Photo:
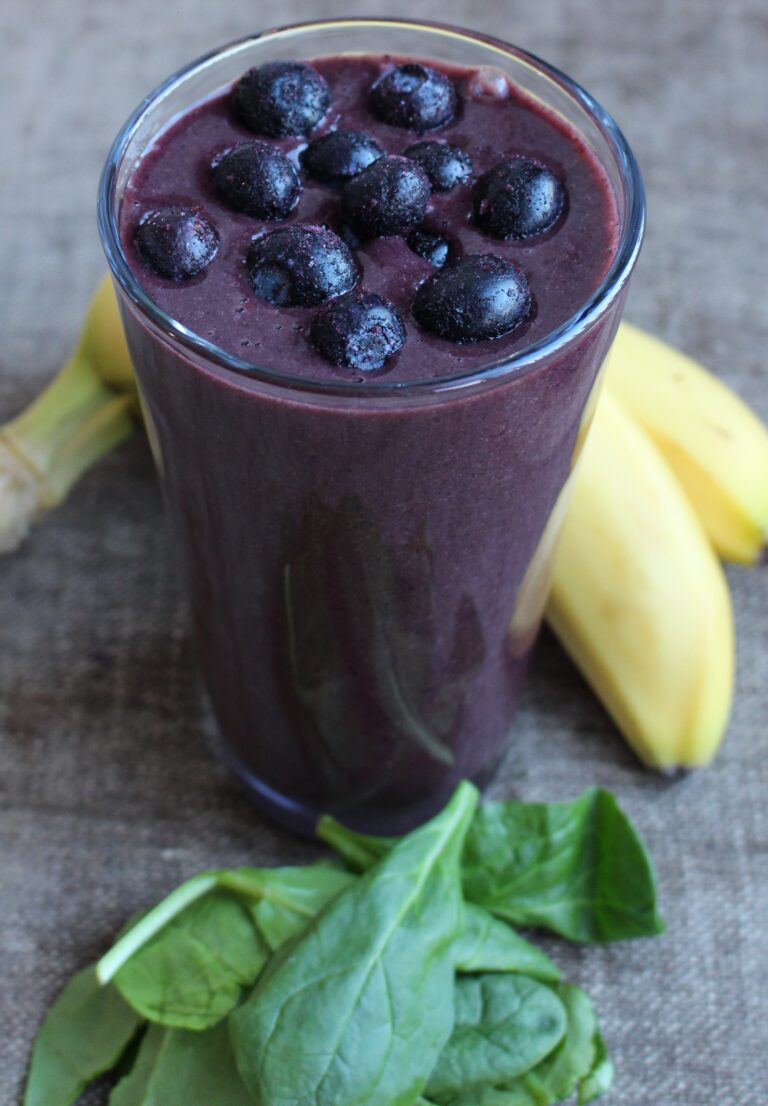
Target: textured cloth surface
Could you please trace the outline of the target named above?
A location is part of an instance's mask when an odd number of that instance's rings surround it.
[[[211,757],[188,621],[146,448],[138,437],[93,471],[66,504],[41,523],[23,549],[0,564],[0,1103],[19,1102],[28,1051],[40,1017],[66,978],[103,949],[122,921],[197,870],[216,865],[302,861],[318,851],[261,821]],[[613,1106],[764,1106],[768,985],[768,571],[731,570],[739,645],[738,689],[730,734],[714,768],[671,783],[640,768],[552,638],[543,637],[510,752],[492,793],[532,799],[566,799],[593,782],[612,788],[641,827],[656,859],[668,934],[658,940],[599,949],[549,944],[566,971],[595,997],[618,1071]],[[764,226],[768,200],[766,142],[768,24],[764,0],[551,0],[547,2],[354,0],[355,13],[429,16],[495,33],[546,57],[586,85],[616,115],[637,152],[649,190],[649,233],[626,315],[710,364],[768,417]],[[340,13],[335,4],[296,0],[161,4],[154,0],[5,0],[0,17],[2,111],[0,115],[2,263],[0,274],[0,418],[16,412],[55,370],[74,341],[88,296],[105,267],[95,230],[94,201],[100,164],[116,129],[145,92],[175,68],[213,45],[274,23]]]

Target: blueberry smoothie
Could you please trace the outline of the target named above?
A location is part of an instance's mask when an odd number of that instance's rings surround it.
[[[126,266],[153,304],[194,335],[186,344],[170,340],[125,300],[126,324],[153,446],[189,589],[203,671],[219,727],[223,754],[264,810],[302,830],[326,810],[365,830],[403,830],[439,807],[461,777],[487,782],[504,751],[546,595],[548,568],[572,470],[593,407],[595,381],[618,320],[621,294],[591,324],[515,372],[514,360],[558,330],[589,303],[615,260],[621,230],[616,194],[600,161],[567,121],[526,94],[502,70],[410,57],[358,53],[262,62],[174,117],[150,142],[128,176],[116,220]]]

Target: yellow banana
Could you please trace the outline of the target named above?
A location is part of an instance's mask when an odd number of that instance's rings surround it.
[[[726,580],[699,521],[664,458],[649,437],[610,395],[603,393],[574,478],[573,496],[555,556],[553,584],[546,612],[548,622],[643,762],[662,769],[703,765],[712,760],[726,728],[732,694],[734,655],[732,610]]]
[[[73,356],[86,361],[92,366],[102,381],[116,390],[136,396],[137,388],[133,367],[128,349],[113,283],[108,274],[101,281],[92,296],[83,325],[77,350]]]
[[[0,552],[13,551],[21,542],[40,513],[62,501],[79,478],[95,461],[129,435],[135,425],[131,415],[137,408],[136,385],[111,280],[104,278],[92,298],[77,347],[56,376],[27,409],[0,428]]]
[[[750,564],[765,560],[768,549],[768,428],[734,392],[693,359],[627,323],[621,325],[610,354],[606,376],[606,388],[653,438],[682,484],[719,555],[727,560]]]

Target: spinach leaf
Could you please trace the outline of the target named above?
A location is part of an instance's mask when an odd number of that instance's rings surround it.
[[[457,979],[455,994],[455,1020],[453,1032],[427,1082],[426,1095],[438,1103],[449,1102],[461,1091],[479,1086],[501,1084],[529,1070],[555,1049],[565,1034],[567,1021],[564,1007],[554,990],[525,976],[513,974],[488,974],[477,977]]]
[[[506,1088],[511,1097],[510,1106],[541,1106],[559,1102],[569,1097],[583,1079],[587,1078],[595,1065],[599,1035],[596,1016],[591,1001],[581,989],[571,984],[562,984],[556,989],[567,1012],[568,1025],[565,1038],[556,1051],[520,1080],[520,1086]]]
[[[488,803],[479,809],[466,840],[462,870],[465,897],[513,923],[545,927],[571,940],[600,942],[659,934],[665,928],[656,910],[656,889],[653,868],[640,838],[610,792],[592,788],[572,803],[542,804],[511,802]]]
[[[243,988],[251,984],[267,962],[268,952],[246,907],[227,891],[214,890],[182,911],[153,938],[139,949],[116,974],[113,982],[127,1002],[148,1019],[167,1026],[203,1030],[223,1019],[239,1002]]]
[[[312,923],[302,938],[257,983],[248,1001],[229,1017],[239,1073],[257,1101],[274,1106],[294,1106],[301,1102],[322,1106],[412,1106],[452,1030],[454,980],[452,947],[463,921],[458,865],[461,846],[478,799],[476,789],[465,781],[439,816],[403,839],[384,860],[340,894]]]
[[[149,910],[138,914],[135,921],[123,930],[114,944],[96,965],[96,974],[100,983],[105,984],[111,981],[126,962],[193,903],[207,895],[219,885],[221,872],[211,871],[198,874],[176,888],[164,899]]]
[[[456,970],[461,973],[498,972],[518,972],[545,982],[557,982],[560,978],[560,972],[547,955],[517,934],[509,925],[481,907],[471,904],[465,904],[465,925],[454,947]]]
[[[127,929],[96,967],[101,982],[114,981],[123,995],[135,1008],[152,1020],[173,1027],[201,1030],[214,1025],[239,1002],[243,987],[251,985],[267,961],[269,948],[259,935],[263,929],[276,942],[278,926],[284,937],[303,928],[307,921],[353,878],[348,872],[325,865],[277,869],[242,868],[201,873],[180,886]],[[259,914],[259,905],[269,901],[275,909]]]
[[[258,929],[268,948],[273,952],[305,930],[307,926],[324,907],[356,878],[345,870],[320,864],[311,866],[268,869],[237,869],[230,873],[230,886],[234,879],[242,881],[243,891],[249,884],[252,898],[257,899],[250,908]]]
[[[579,1085],[579,1106],[583,1106],[599,1097],[608,1091],[613,1084],[614,1069],[602,1037],[597,1031],[594,1038],[595,1054],[591,1070],[581,1081]]]
[[[68,983],[48,1011],[37,1037],[32,1054],[23,1106],[67,1106],[77,1098],[89,1081],[114,1068],[143,1023],[143,1019],[127,1004],[113,986],[100,986],[93,966],[76,974]]]
[[[590,789],[573,802],[545,804],[510,801],[488,803],[479,808],[467,837],[462,863],[462,879],[465,898],[516,924],[543,927],[571,940],[600,942],[655,935],[665,930],[656,908],[656,884],[652,863],[638,834],[609,791]],[[327,816],[320,819],[316,833],[355,870],[364,870],[392,848],[396,839],[358,834]]]
[[[591,1096],[579,1099],[585,1103],[611,1086],[612,1068],[599,1034],[596,1017],[590,1000],[578,987],[568,984],[560,984],[554,988],[566,1010],[567,1026],[564,1038],[554,1051],[536,1066],[517,1079],[496,1087],[487,1086],[464,1091],[451,1101],[450,1106],[551,1106],[568,1098],[579,1087],[581,1097],[585,1092]],[[596,1079],[594,1084],[590,1083],[594,1072]]]
[[[150,1026],[142,1043],[133,1069],[114,1089],[109,1100],[110,1106],[246,1106],[256,1106],[237,1073],[226,1023],[222,1023],[213,1029],[203,1032],[171,1030],[155,1025]]]

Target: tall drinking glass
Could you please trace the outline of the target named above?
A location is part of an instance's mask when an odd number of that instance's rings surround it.
[[[99,216],[103,244],[115,279],[148,429],[188,588],[204,677],[219,727],[222,754],[265,813],[299,830],[309,831],[320,812],[332,812],[354,826],[376,832],[400,832],[440,807],[460,777],[487,782],[508,745],[514,712],[545,603],[552,553],[567,503],[569,481],[594,408],[601,365],[612,340],[642,236],[645,209],[641,179],[628,144],[604,109],[567,77],[524,51],[478,34],[433,25],[385,20],[338,20],[277,29],[227,46],[186,67],[144,100],[114,141],[100,185]],[[619,244],[610,270],[580,311],[546,338],[481,370],[424,382],[313,380],[240,361],[182,326],[148,297],[128,264],[119,235],[120,206],[128,178],[147,147],[175,116],[231,83],[248,68],[273,59],[310,59],[351,53],[387,53],[470,67],[495,67],[574,130],[606,171],[619,211]]]

